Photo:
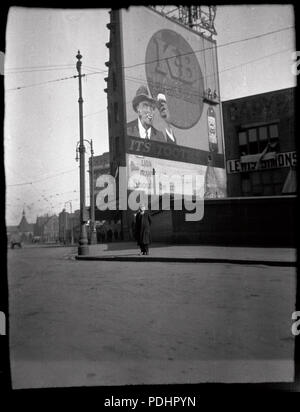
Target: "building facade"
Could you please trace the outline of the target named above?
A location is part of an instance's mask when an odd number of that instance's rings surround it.
[[[95,156],[93,158],[93,180],[89,183],[93,184],[94,190],[94,206],[96,203],[96,198],[97,194],[99,191],[99,187],[97,187],[97,178],[102,175],[106,174],[110,174],[111,169],[110,164],[110,154],[109,152],[105,152],[101,155]],[[91,157],[89,160],[89,165],[91,161]]]
[[[60,214],[59,212],[58,221],[58,234],[59,242],[66,244],[78,243],[80,235],[80,210],[77,210],[73,213],[68,213],[64,208]]]
[[[241,98],[223,102],[222,106],[223,110],[226,167],[227,171],[227,187],[228,197],[253,196],[275,196],[296,193],[296,174],[295,170],[296,162],[295,122],[294,118],[295,112],[295,88],[290,88]]]
[[[36,220],[36,222],[34,226],[34,239],[35,241],[44,242],[57,242],[59,237],[59,225],[58,216],[56,215],[47,215],[45,216],[38,216]]]
[[[120,212],[116,210],[109,210],[103,211],[99,210],[96,206],[96,201],[97,195],[101,189],[97,184],[97,180],[100,176],[105,174],[110,175],[112,167],[111,161],[111,157],[109,152],[105,152],[101,155],[94,157],[93,166],[94,199],[97,240],[98,243],[103,242],[108,242],[119,241],[123,239],[121,224]],[[116,170],[113,171],[116,173]]]
[[[21,237],[21,241],[26,242],[31,242],[33,238],[34,230],[34,224],[28,222],[26,218],[25,212],[23,209],[22,217],[20,222],[17,228],[19,233]]]

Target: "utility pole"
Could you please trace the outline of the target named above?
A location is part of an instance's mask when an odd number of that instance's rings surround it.
[[[82,63],[81,60],[82,56],[79,50],[76,56],[77,60],[76,67],[78,72],[79,86],[79,97],[78,101],[79,105],[79,118],[80,140],[79,150],[80,156],[80,214],[80,233],[78,251],[78,255],[88,255],[89,251],[86,226],[87,218],[86,208],[85,201],[85,151],[83,131],[83,107],[82,88],[82,84],[81,77],[82,79],[81,68]]]

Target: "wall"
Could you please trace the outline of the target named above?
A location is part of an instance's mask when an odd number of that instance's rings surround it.
[[[185,222],[184,217],[184,211],[172,211],[172,220],[173,228],[172,241],[175,243],[187,243],[250,246],[296,247],[296,232],[295,227],[297,200],[296,196],[287,196],[285,197],[266,197],[211,199],[205,201],[204,218],[198,222]]]
[[[156,212],[152,212],[151,219],[152,217],[151,232],[151,236],[153,241],[158,242],[168,242],[172,240],[173,231],[172,224],[172,211],[158,211]]]

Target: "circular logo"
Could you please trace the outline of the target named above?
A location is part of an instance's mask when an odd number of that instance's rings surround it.
[[[193,50],[187,41],[179,34],[174,31],[165,29],[157,32],[153,35],[148,44],[145,57],[147,82],[152,95],[156,99],[159,94],[165,95],[170,115],[170,121],[173,126],[182,129],[188,129],[194,126],[200,119],[203,109],[203,102],[204,84],[203,77],[198,60]]]

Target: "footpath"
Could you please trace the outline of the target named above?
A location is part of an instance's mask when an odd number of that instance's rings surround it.
[[[207,263],[255,264],[269,265],[274,266],[297,266],[296,248],[280,248],[242,247],[203,245],[179,245],[159,243],[150,244],[149,255],[144,256],[139,254],[139,250],[135,242],[115,242],[95,245],[89,245],[89,255],[77,255],[75,259],[85,261],[131,261],[154,262],[174,262]]]

